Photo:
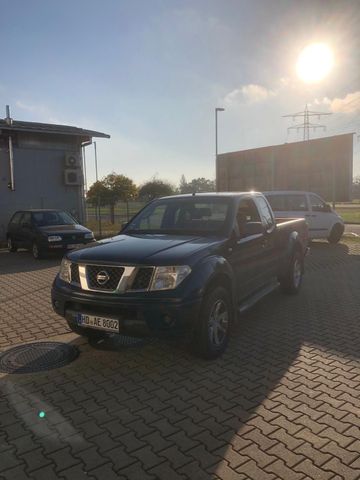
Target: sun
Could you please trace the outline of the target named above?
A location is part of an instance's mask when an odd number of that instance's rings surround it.
[[[323,43],[315,43],[307,46],[302,50],[298,58],[296,66],[297,73],[300,79],[307,83],[317,83],[324,79],[332,69],[334,64],[334,56],[332,51],[329,46]]]

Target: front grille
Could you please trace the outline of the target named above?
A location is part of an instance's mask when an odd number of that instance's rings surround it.
[[[79,268],[77,264],[73,263],[71,263],[71,282],[73,283],[80,284]]]
[[[131,290],[147,290],[149,287],[153,272],[153,267],[143,267],[139,268],[135,277],[134,281],[131,286]]]
[[[118,286],[120,280],[124,271],[124,267],[99,266],[87,265],[86,268],[87,279],[89,288],[92,289],[108,291],[114,291]]]
[[[68,233],[59,233],[60,236],[61,234],[62,239],[70,243],[82,242],[84,239],[84,233],[72,233],[74,234]]]

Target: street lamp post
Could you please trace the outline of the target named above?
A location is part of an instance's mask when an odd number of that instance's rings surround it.
[[[215,141],[216,167],[216,188],[218,191],[218,161],[217,163],[218,157],[218,121],[217,116],[218,118],[218,112],[221,112],[225,110],[226,109],[217,107],[216,109],[215,107]]]

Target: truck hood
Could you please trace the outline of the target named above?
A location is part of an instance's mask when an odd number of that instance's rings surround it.
[[[68,255],[69,259],[75,262],[87,263],[104,264],[137,265],[141,264],[152,265],[177,265],[186,264],[190,265],[200,257],[223,243],[225,238],[212,237],[176,235],[146,234],[130,235],[125,234],[96,242],[88,246],[72,252]]]

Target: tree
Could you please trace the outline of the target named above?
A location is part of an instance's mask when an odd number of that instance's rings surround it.
[[[180,193],[200,193],[211,192],[215,191],[215,181],[213,180],[206,179],[203,177],[193,179],[189,182],[186,182],[184,175],[182,175],[179,187]]]
[[[106,176],[103,180],[105,187],[109,190],[110,194],[109,201],[111,216],[111,223],[115,223],[115,207],[116,203],[120,201],[127,202],[130,200],[135,198],[137,194],[137,188],[133,181],[129,178],[123,175],[113,172]]]
[[[154,178],[142,185],[139,189],[138,197],[142,200],[151,200],[159,197],[173,195],[175,191],[174,187],[168,182],[164,180]]]
[[[187,184],[186,179],[184,174],[183,173],[180,179],[179,188],[179,192],[182,193],[187,193]]]
[[[108,189],[104,184],[103,181],[98,181],[91,185],[91,186],[87,192],[87,202],[93,206],[97,206],[99,205],[104,206],[109,204],[110,193]]]
[[[117,202],[122,201],[127,202],[137,196],[137,187],[131,179],[123,175],[116,174],[114,171],[99,181],[94,183],[89,190],[87,196],[89,202],[94,205],[98,205],[98,201],[102,205],[110,205],[111,223],[115,223],[115,206]]]

